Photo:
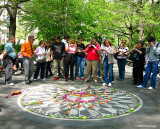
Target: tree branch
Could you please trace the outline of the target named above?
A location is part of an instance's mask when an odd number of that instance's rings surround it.
[[[11,7],[11,6],[7,4],[3,4],[5,5],[0,6],[0,9],[5,8]]]
[[[30,12],[23,9],[20,7],[17,8],[19,9],[26,13],[28,13]]]
[[[6,8],[8,12],[9,15],[11,15],[11,11],[10,11],[9,7],[11,7],[11,6],[7,4],[3,4],[5,5],[0,6],[0,9],[2,9]],[[3,12],[3,11],[2,10],[2,12]]]
[[[104,28],[107,29],[111,30],[124,34],[124,35],[128,35],[130,34],[123,31],[118,30],[111,28]]]
[[[1,15],[4,9],[3,9],[1,10],[0,11],[0,15]]]
[[[19,0],[17,3],[21,4],[22,3],[30,1],[31,0]]]

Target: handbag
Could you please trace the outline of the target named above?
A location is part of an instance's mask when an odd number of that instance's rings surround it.
[[[38,62],[41,63],[45,63],[46,61],[46,56],[44,55],[40,55],[42,56],[38,56]],[[40,53],[43,53],[42,49],[40,49],[38,50],[42,52]]]
[[[45,63],[46,61],[45,57],[44,59],[38,59],[38,62],[41,63]]]
[[[130,53],[129,59],[132,61],[134,60],[134,53]]]
[[[117,59],[118,53],[116,53],[115,55],[114,53],[114,57],[117,61],[118,57]]]
[[[40,56],[38,56],[38,62],[41,63],[45,63],[46,61],[46,56],[42,55]]]

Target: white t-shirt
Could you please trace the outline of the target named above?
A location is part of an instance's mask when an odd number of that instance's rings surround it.
[[[68,44],[66,40],[64,39],[62,39],[61,42],[62,42],[66,45],[64,46],[68,46]]]
[[[101,45],[101,49],[104,49],[108,51],[111,47],[110,46],[108,47],[103,45],[102,47]],[[108,56],[107,52],[106,51],[106,56]]]

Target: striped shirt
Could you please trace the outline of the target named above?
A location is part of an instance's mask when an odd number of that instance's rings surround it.
[[[123,47],[121,45],[120,48],[119,46],[117,50],[119,51],[119,52],[117,56],[118,59],[126,59],[128,57],[124,54],[126,53],[129,53],[129,49],[126,45],[125,48],[121,48]],[[123,52],[125,53],[122,53]]]

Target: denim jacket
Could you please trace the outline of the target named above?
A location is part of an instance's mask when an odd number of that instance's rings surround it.
[[[160,43],[157,47],[158,42],[156,40],[153,48],[151,45],[147,46],[146,51],[147,54],[149,54],[149,61],[151,62],[155,61],[159,61],[160,47]]]

